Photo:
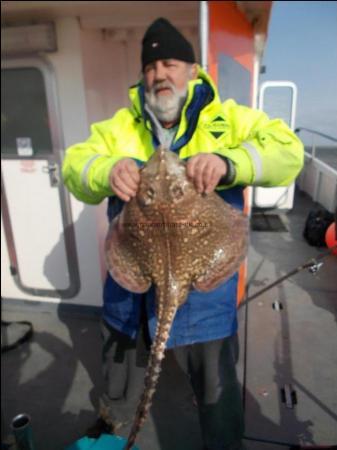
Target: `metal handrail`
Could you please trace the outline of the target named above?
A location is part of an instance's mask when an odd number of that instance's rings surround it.
[[[320,136],[337,143],[337,138],[327,135],[318,131],[303,127],[299,127],[295,129],[295,133],[297,133],[303,130],[304,131],[306,131],[316,135]]]
[[[322,183],[323,175],[328,175],[330,179],[334,180],[334,191],[331,196],[331,199],[327,200],[322,203],[327,209],[331,211],[335,210],[337,203],[337,170],[329,165],[321,159],[316,157],[316,148],[315,137],[318,136],[322,137],[334,143],[337,143],[337,138],[328,135],[312,129],[301,127],[295,128],[295,133],[299,133],[301,131],[306,131],[312,134],[311,153],[304,151],[305,157],[309,160],[309,164],[312,164],[315,169],[316,173],[313,189],[309,189],[309,191],[305,188],[306,184],[305,180],[306,178],[306,170],[304,169],[301,174],[299,180],[300,189],[301,188],[311,195],[314,201],[319,201],[320,195],[322,188]]]
[[[335,143],[336,142],[337,144],[337,138],[328,135],[312,129],[301,127],[299,127],[294,130],[295,133],[298,133],[303,130],[308,132],[312,134],[311,153],[309,153],[306,151],[304,152],[306,156],[312,160],[315,160],[317,164],[320,164],[321,166],[325,166],[325,170],[326,169],[330,172],[332,171],[334,175],[336,174],[336,170],[332,168],[329,166],[319,158],[317,158],[316,153],[316,147],[315,136],[320,136]]]

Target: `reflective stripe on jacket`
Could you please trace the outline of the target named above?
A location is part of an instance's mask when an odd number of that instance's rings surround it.
[[[216,153],[230,158],[236,167],[236,178],[231,186],[220,186],[217,192],[234,207],[243,208],[242,190],[245,185],[272,186],[285,186],[293,181],[303,165],[303,144],[281,119],[271,120],[262,112],[238,105],[232,100],[221,103],[216,89],[211,80],[203,71],[199,69],[199,78],[189,82],[188,95],[182,114],[178,130],[170,150],[177,152],[181,158],[186,159],[200,152]],[[112,167],[119,160],[126,157],[134,158],[139,164],[147,161],[159,143],[150,118],[144,110],[144,88],[141,83],[130,89],[131,108],[120,109],[112,119],[91,125],[92,134],[86,142],[74,145],[67,150],[63,166],[63,177],[68,188],[78,199],[87,203],[96,204],[109,196],[109,220],[119,212],[123,203],[113,193],[109,185],[109,175]],[[168,347],[183,345],[217,339],[234,334],[237,328],[236,309],[237,273],[228,281],[209,293],[190,292],[185,304],[179,309],[171,331]],[[110,325],[135,338],[139,326],[141,302],[141,296],[124,290],[108,276],[105,286],[103,316]],[[153,338],[156,323],[154,308],[153,288],[146,295],[146,306],[150,333]]]

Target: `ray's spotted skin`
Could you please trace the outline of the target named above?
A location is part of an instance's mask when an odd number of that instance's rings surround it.
[[[148,414],[160,372],[166,344],[177,309],[184,303],[191,288],[203,291],[211,290],[235,273],[246,254],[248,234],[248,220],[241,212],[227,204],[215,193],[204,195],[198,193],[192,182],[187,178],[185,164],[176,154],[161,147],[155,152],[141,172],[140,186],[135,197],[125,205],[120,215],[115,218],[111,224],[106,241],[106,254],[107,264],[112,277],[123,287],[133,292],[140,293],[146,292],[153,282],[156,290],[157,327],[145,376],[144,387],[125,449],[131,449],[138,433]]]

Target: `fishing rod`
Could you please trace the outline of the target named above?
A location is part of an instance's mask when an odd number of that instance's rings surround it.
[[[255,299],[261,295],[284,281],[290,277],[296,274],[305,269],[309,269],[309,273],[316,274],[323,265],[323,262],[318,262],[320,261],[333,253],[337,248],[337,244],[328,250],[322,253],[315,258],[311,258],[305,263],[300,265],[291,271],[279,278],[275,281],[252,295],[246,298],[242,303],[243,305]]]

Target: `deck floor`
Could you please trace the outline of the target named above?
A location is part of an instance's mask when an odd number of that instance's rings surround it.
[[[247,450],[269,450],[287,448],[276,443],[329,445],[337,444],[337,345],[337,256],[328,256],[319,274],[313,275],[304,270],[241,308],[239,312],[240,360],[238,364],[238,374],[244,389],[246,429],[246,437],[275,443],[265,443],[252,440],[245,440]],[[27,320],[33,323],[34,335],[30,341],[11,351],[2,355],[2,435],[8,437],[10,419],[23,411],[31,415],[36,450],[62,450],[82,436],[85,430],[96,418],[95,410],[103,384],[100,362],[100,344],[99,317],[64,312],[28,302],[16,303],[6,300],[2,306],[3,319],[9,321]],[[140,434],[138,444],[141,450],[202,450],[202,445],[196,410],[189,382],[175,362],[172,353],[168,351],[149,420]],[[294,211],[281,216],[288,230],[281,232],[252,232],[249,254],[249,296],[253,293],[322,251],[309,246],[302,238],[302,232],[307,214],[314,206],[306,196],[297,193]],[[297,404],[291,408],[282,402],[281,388],[289,385],[296,392]],[[271,306],[277,300],[284,308],[278,311]]]

